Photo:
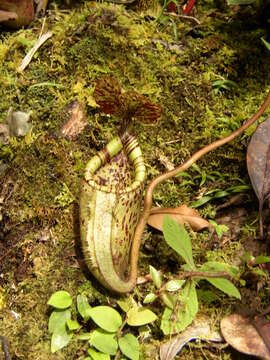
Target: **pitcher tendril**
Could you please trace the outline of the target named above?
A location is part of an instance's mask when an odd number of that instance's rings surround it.
[[[146,172],[141,151],[136,139],[129,131],[134,121],[138,120],[143,123],[151,123],[157,120],[161,114],[161,106],[152,103],[144,96],[134,91],[123,92],[117,80],[112,77],[104,77],[98,81],[94,93],[95,99],[104,113],[111,114],[122,118],[120,135],[114,138],[95,156],[90,160],[86,166],[80,201],[80,221],[82,246],[85,260],[91,273],[107,288],[120,293],[130,292],[136,284],[139,253],[142,235],[151,211],[153,194],[156,187],[163,182],[185,171],[204,155],[238,137],[262,115],[270,103],[270,91],[259,110],[240,127],[229,135],[206,146],[195,153],[183,164],[170,171],[161,174],[151,181],[145,193],[144,208],[140,216],[140,205]],[[134,171],[130,173],[130,166],[134,166]]]

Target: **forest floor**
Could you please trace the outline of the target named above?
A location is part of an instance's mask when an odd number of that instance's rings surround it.
[[[91,305],[116,305],[117,296],[107,291],[80,267],[78,223],[78,203],[81,180],[86,162],[117,133],[118,120],[100,112],[93,96],[96,81],[104,74],[113,75],[125,90],[134,89],[163,107],[162,119],[154,126],[135,125],[135,130],[147,164],[147,183],[165,169],[160,159],[162,155],[175,165],[180,164],[198,149],[230,133],[256,112],[266,96],[270,82],[270,55],[260,39],[267,34],[261,24],[259,11],[251,7],[231,8],[222,3],[220,8],[211,0],[197,3],[192,14],[197,20],[168,15],[156,4],[149,8],[118,5],[85,1],[66,8],[54,2],[49,4],[44,31],[49,30],[54,34],[40,48],[27,68],[21,74],[17,70],[20,63],[40,35],[43,19],[36,19],[28,28],[15,31],[0,30],[0,121],[4,123],[10,106],[17,111],[31,112],[32,130],[23,137],[10,137],[5,141],[0,140],[0,334],[7,338],[12,359],[44,360],[51,359],[85,359],[89,344],[74,339],[63,349],[53,354],[50,351],[50,335],[48,331],[48,321],[51,310],[46,303],[56,290],[67,290],[75,300],[77,294],[85,294]],[[265,266],[262,274],[246,267],[245,254],[256,256],[266,254],[270,236],[269,203],[265,203],[265,239],[259,241],[258,203],[247,173],[246,150],[257,123],[237,139],[202,158],[188,173],[191,177],[171,180],[158,188],[154,195],[154,206],[175,207],[184,203],[189,206],[210,190],[217,189],[227,191],[226,197],[212,199],[197,209],[204,219],[221,219],[229,229],[220,239],[207,230],[197,233],[189,229],[196,264],[202,264],[205,260],[220,261],[239,266],[241,270],[241,280],[235,283],[241,294],[241,301],[228,296],[202,282],[198,292],[199,315],[206,315],[217,330],[224,316],[241,309],[261,312],[269,304],[270,290],[269,274]],[[161,233],[148,227],[145,231],[139,262],[139,276],[148,274],[150,264],[168,276],[179,270],[179,259],[167,246]],[[248,359],[230,347],[194,342],[183,348],[176,359]],[[158,359],[160,344],[170,338],[160,331],[160,320],[164,306],[159,302],[148,305],[159,317],[147,330],[148,336],[139,336],[142,359]],[[85,111],[87,124],[82,131],[72,138],[63,136],[63,129],[68,119],[68,106],[76,99]],[[139,303],[154,288],[150,282],[135,288],[130,296]],[[237,203],[224,209],[217,210],[236,194],[231,189],[243,186]],[[269,110],[261,117],[260,122],[270,114]],[[133,330],[134,335],[140,335],[140,330]]]

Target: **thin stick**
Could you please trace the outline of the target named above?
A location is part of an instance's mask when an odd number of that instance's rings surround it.
[[[187,15],[177,14],[173,12],[170,12],[164,11],[165,14],[171,16],[180,18],[192,21],[199,25],[200,25],[200,21],[196,18],[192,16]]]
[[[26,67],[28,66],[37,50],[54,34],[50,31],[49,31],[40,36],[39,37],[36,43],[32,49],[30,49],[30,50],[24,58],[21,63],[17,70],[19,72],[23,72]]]
[[[189,271],[185,272],[180,272],[176,277],[176,279],[180,279],[197,278],[225,278],[230,279],[232,278],[228,272],[212,272],[194,271]]]

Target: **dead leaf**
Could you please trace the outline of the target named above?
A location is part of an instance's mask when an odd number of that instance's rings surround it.
[[[259,125],[255,132],[253,133],[247,152],[247,165],[248,171],[253,188],[258,198],[259,202],[260,230],[261,239],[263,236],[263,219],[262,215],[263,205],[264,202],[270,194],[270,129],[270,117],[263,122],[263,123]]]
[[[270,352],[265,343],[262,337],[261,337],[249,318],[238,314],[232,314],[222,319],[221,324],[221,331],[227,343],[234,347],[238,351],[250,355],[252,355],[268,360],[270,359]]]
[[[85,113],[82,105],[77,101],[74,101],[66,107],[66,111],[68,114],[68,119],[66,123],[63,126],[60,132],[62,137],[70,139],[75,138],[85,127],[87,125]]]
[[[10,20],[16,20],[18,17],[16,13],[14,12],[12,12],[0,10],[0,23],[3,22]]]
[[[162,227],[163,219],[164,215],[168,215],[175,219],[179,224],[188,223],[194,231],[199,231],[210,226],[209,222],[201,217],[198,211],[192,208],[187,207],[185,204],[176,208],[155,208],[151,209],[150,215],[148,220],[148,224],[153,227],[161,231],[162,231]]]
[[[28,25],[34,18],[34,4],[33,0],[1,0],[0,3],[0,11],[10,12],[11,13],[16,14],[16,17],[11,18],[3,20],[2,21],[5,25],[10,27],[13,28],[17,28]]]
[[[175,357],[187,343],[193,340],[200,339],[208,341],[218,342],[222,342],[223,340],[221,336],[218,332],[211,329],[210,323],[210,319],[202,317],[193,322],[193,325],[190,326],[184,331],[179,335],[174,337],[169,341],[161,345],[160,350],[160,360],[171,360],[175,358]]]

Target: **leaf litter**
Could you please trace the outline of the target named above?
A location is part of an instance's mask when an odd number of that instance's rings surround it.
[[[211,320],[205,317],[201,316],[196,319],[190,326],[179,335],[175,336],[171,339],[161,345],[160,350],[160,360],[171,360],[175,358],[175,357],[182,349],[188,342],[193,341],[198,339],[200,340],[214,342],[222,342],[224,341],[221,335],[218,331],[211,329]]]
[[[263,359],[268,360],[270,359],[270,322],[266,322],[261,319],[263,318],[251,319],[239,314],[231,314],[221,320],[221,331],[227,343],[233,347],[240,352],[250,355],[256,356]]]
[[[151,209],[151,212],[148,220],[148,224],[158,230],[162,231],[162,227],[163,219],[165,215],[169,215],[180,224],[180,225],[184,223],[188,223],[193,230],[198,231],[210,227],[210,225],[208,221],[204,219],[200,216],[199,212],[194,209],[190,208],[184,204],[179,207],[175,208],[155,208]]]
[[[55,273],[51,279],[50,285],[54,286],[55,288],[56,284],[55,285],[57,274],[56,275]],[[166,70],[166,74],[169,73],[170,69],[169,67],[171,66],[173,61],[176,61],[172,59],[172,61],[170,61],[168,67],[165,66],[162,68]],[[53,150],[56,154],[58,150],[54,143],[50,142],[48,142],[48,146],[53,146]],[[70,177],[71,174],[71,181],[75,180],[72,177],[72,172],[68,166],[68,163],[66,166],[68,169],[68,176]],[[51,115],[55,109],[56,108],[50,108],[50,112],[46,111],[48,112],[45,111],[46,116],[51,116]],[[170,96],[172,95],[173,97],[173,91],[177,92],[177,90],[175,87],[175,83],[171,92]],[[29,72],[28,74],[31,78],[31,69],[29,69]],[[187,95],[186,100],[187,102],[191,100],[189,98]],[[191,47],[193,47],[193,39],[190,39],[191,43],[192,41]],[[41,144],[34,145],[39,149],[40,145]],[[61,263],[60,261],[59,268],[59,269],[63,270],[61,267]],[[104,69],[102,69],[98,71],[104,72]],[[197,116],[197,113],[194,113],[193,116]],[[45,292],[41,294],[44,295],[47,293]],[[34,101],[36,101],[36,97],[34,97]],[[46,182],[46,178],[44,178],[44,182]],[[80,63],[78,60],[78,66],[80,66],[79,63]],[[71,41],[71,43],[71,48],[73,45]],[[78,44],[78,39],[76,39],[76,40]],[[77,62],[76,56],[73,57],[76,59]],[[174,77],[174,78],[176,82],[176,77]],[[54,126],[50,124],[50,126],[51,126],[53,127]],[[29,304],[26,304],[26,308],[28,305]],[[42,48],[41,50],[41,55],[42,53]],[[168,75],[168,79],[169,77],[171,75]],[[197,98],[196,100],[196,105],[197,103]],[[195,112],[195,107],[193,111]],[[52,170],[54,171],[55,169],[53,168]],[[36,209],[34,206],[36,205],[34,205],[32,206]],[[62,280],[62,275],[61,277],[61,282]],[[77,36],[79,39],[78,33]],[[196,50],[197,52],[197,49],[193,50],[195,51]],[[68,277],[67,280],[70,280]],[[37,64],[33,64],[31,65],[35,65]],[[71,81],[72,83],[72,79],[71,77]],[[37,219],[39,220],[39,216]],[[31,281],[35,281],[33,280],[31,279]],[[42,115],[44,116],[43,112]],[[36,90],[39,91],[39,89]],[[169,114],[170,116],[172,115],[170,114]],[[47,123],[46,126],[48,126]],[[100,141],[99,138],[98,141]],[[71,270],[69,269],[68,269],[69,271]],[[40,290],[39,287],[38,290]],[[71,35],[70,38],[72,37]],[[80,43],[80,38],[79,41]],[[207,53],[207,55],[206,58],[208,55]],[[82,61],[83,63],[83,58]],[[36,69],[38,68],[33,68]],[[131,80],[133,79],[128,79]],[[166,85],[167,87],[167,82]],[[79,43],[78,45],[80,45]],[[205,75],[207,75],[206,73]],[[195,85],[194,83],[193,85]],[[176,119],[175,121],[177,121]],[[22,351],[24,351],[23,349]],[[121,65],[121,62],[120,63]],[[106,73],[106,70],[105,71]],[[129,75],[130,77],[130,74]],[[138,87],[138,84],[137,85]],[[58,107],[58,104],[57,105]],[[51,119],[50,120],[51,122]],[[27,175],[27,172],[26,173]],[[69,219],[70,221],[70,218]],[[65,225],[66,227],[66,224]],[[60,234],[60,231],[59,232]],[[61,283],[62,285],[62,282]],[[38,334],[37,335],[38,337]],[[40,340],[40,337],[39,338]]]
[[[258,127],[252,136],[247,152],[247,165],[248,171],[253,188],[258,198],[259,202],[260,233],[261,238],[263,238],[263,205],[265,201],[270,195],[270,117],[258,126]]]

